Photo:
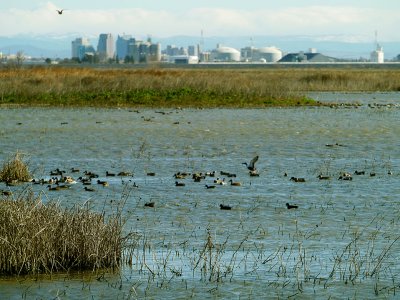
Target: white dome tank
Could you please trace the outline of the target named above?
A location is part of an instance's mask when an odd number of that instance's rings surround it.
[[[254,51],[254,60],[257,61],[264,59],[267,61],[265,62],[275,62],[279,61],[282,57],[282,51],[279,49],[275,47],[263,47]]]
[[[211,54],[211,60],[220,62],[235,61],[240,61],[240,52],[234,48],[222,46],[215,49],[213,50]]]

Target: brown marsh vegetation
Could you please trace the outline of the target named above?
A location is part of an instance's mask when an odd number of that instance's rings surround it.
[[[5,106],[15,105],[28,106],[97,107],[194,107],[199,108],[228,107],[232,108],[282,106],[320,105],[322,104],[304,96],[309,91],[400,91],[400,71],[385,69],[330,69],[318,68],[230,69],[165,69],[159,68],[137,69],[105,69],[62,67],[34,67],[32,68],[0,68],[0,105]]]
[[[18,195],[2,191],[3,199],[0,199],[0,275],[18,275],[46,273],[50,274],[54,272],[76,270],[96,270],[108,268],[115,269],[120,268],[123,251],[128,248],[124,246],[132,243],[132,234],[122,237],[123,221],[120,210],[106,218],[104,213],[92,212],[87,205],[70,209],[62,209],[59,202],[54,201],[44,204],[40,196],[34,196],[31,190],[27,189]],[[28,166],[25,162],[21,153],[17,152],[14,157],[5,162],[0,172],[0,180],[9,183],[28,182],[31,177]]]
[[[22,182],[28,182],[31,178],[31,177],[27,163],[24,160],[23,154],[17,151],[15,155],[4,163],[0,172],[0,182],[5,182],[9,184],[13,183]]]
[[[17,275],[62,272],[74,270],[96,270],[108,268],[118,269],[121,263],[124,245],[130,238],[122,238],[122,229],[123,225],[120,214],[116,214],[106,217],[100,213],[93,212],[86,206],[63,210],[58,202],[52,201],[44,204],[39,197],[35,197],[31,191],[27,190],[15,198],[3,196],[0,207],[0,275]]]

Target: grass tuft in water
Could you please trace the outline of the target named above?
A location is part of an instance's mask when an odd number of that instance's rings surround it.
[[[17,151],[15,155],[11,158],[4,162],[2,169],[0,171],[0,181],[9,183],[16,182],[27,182],[31,179],[31,175],[27,164],[23,158],[23,154]]]
[[[6,198],[0,201],[0,275],[20,275],[51,274],[55,272],[82,271],[105,269],[118,269],[122,261],[124,251],[132,242],[134,238],[132,235],[122,236],[123,222],[120,212],[106,217],[104,213],[92,212],[87,205],[80,207],[74,207],[70,209],[62,209],[57,201],[51,201],[44,204],[39,197],[34,197],[33,192],[27,188],[16,199]]]

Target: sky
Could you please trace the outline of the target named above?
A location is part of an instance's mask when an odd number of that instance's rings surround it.
[[[400,0],[344,0],[326,1],[314,0],[278,0],[274,1],[262,0],[195,0],[63,0],[44,1],[36,0],[0,0],[0,36],[13,36],[21,34],[40,35],[58,35],[77,34],[81,36],[96,36],[101,33],[130,34],[135,37],[151,36],[156,37],[167,37],[181,35],[200,36],[202,32],[204,36],[317,36],[326,39],[361,42],[375,40],[375,32],[380,41],[400,41]],[[66,9],[62,15],[58,15],[55,9]]]

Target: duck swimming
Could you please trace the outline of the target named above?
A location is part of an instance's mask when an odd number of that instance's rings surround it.
[[[298,205],[292,205],[288,203],[286,203],[287,210],[288,209],[297,209],[298,207]]]
[[[223,210],[231,210],[232,208],[232,207],[228,205],[220,204],[220,209]]]
[[[292,177],[291,176],[290,180],[296,182],[305,182],[305,179],[304,178]]]
[[[239,182],[233,182],[232,179],[230,181],[229,179],[230,185],[235,186],[241,186],[241,183]]]

